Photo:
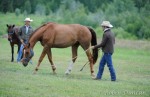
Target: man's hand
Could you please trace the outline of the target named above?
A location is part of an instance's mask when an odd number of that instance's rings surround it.
[[[87,52],[89,50],[94,49],[94,46],[89,47],[87,50],[84,51]]]
[[[22,39],[20,40],[23,45],[25,45],[25,44]]]
[[[22,44],[24,43],[22,39],[20,40]]]

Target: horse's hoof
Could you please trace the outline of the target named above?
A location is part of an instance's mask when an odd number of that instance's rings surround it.
[[[65,73],[67,75],[68,75],[72,72],[67,70]]]
[[[53,75],[57,75],[57,73],[55,72],[53,72]]]
[[[65,73],[65,75],[71,75],[69,73]]]
[[[95,74],[93,72],[91,75],[92,79],[95,78]]]
[[[36,72],[36,71],[34,71],[33,73],[35,76]]]

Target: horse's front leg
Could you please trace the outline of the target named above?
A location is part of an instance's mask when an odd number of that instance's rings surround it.
[[[14,60],[14,45],[12,43],[11,48],[12,57],[11,62],[15,61]]]
[[[51,49],[48,49],[47,52],[48,58],[52,68],[54,74],[56,74],[55,69],[56,71],[56,66],[54,64],[52,60],[52,56]]]
[[[35,69],[34,74],[36,74],[36,72],[37,72],[40,65],[42,61],[46,54],[47,47],[44,47],[40,57],[37,65]]]

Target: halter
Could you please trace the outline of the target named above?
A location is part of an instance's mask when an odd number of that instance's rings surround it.
[[[34,53],[32,49],[30,51],[30,55],[27,57],[22,59],[25,61],[25,63],[29,62],[29,61],[34,55]]]
[[[14,31],[10,31],[12,32],[8,32],[8,35],[12,35],[16,32]],[[12,38],[8,41],[12,42],[14,40]]]
[[[10,31],[12,32],[8,32],[8,35],[10,35],[14,34],[15,31]]]

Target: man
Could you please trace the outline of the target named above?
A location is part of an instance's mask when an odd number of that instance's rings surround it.
[[[23,49],[24,48],[24,44],[28,43],[29,38],[33,31],[32,27],[30,26],[30,22],[34,21],[29,18],[25,18],[24,23],[25,21],[25,25],[21,27],[18,33],[19,38],[22,44],[21,45],[20,49],[18,53],[17,62],[20,62],[21,60]]]
[[[112,61],[112,55],[114,51],[115,38],[112,32],[111,33],[111,28],[113,27],[110,23],[109,21],[103,21],[101,25],[103,29],[104,33],[103,34],[102,42],[98,45],[90,47],[93,49],[98,48],[102,48],[103,54],[102,58],[99,65],[99,69],[96,77],[95,80],[99,80],[103,77],[102,76],[104,69],[105,64],[107,63],[108,68],[109,68],[111,79],[111,81],[116,81],[116,76]]]

